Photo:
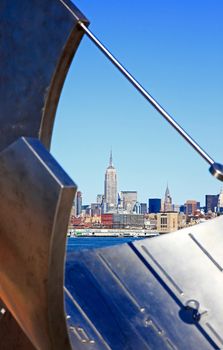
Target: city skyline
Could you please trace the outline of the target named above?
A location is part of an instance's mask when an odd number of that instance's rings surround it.
[[[213,194],[208,193],[204,194],[203,202],[198,201],[196,198],[186,198],[181,202],[175,202],[172,198],[169,187],[167,182],[165,190],[160,197],[147,197],[145,201],[143,202],[137,199],[138,193],[137,188],[136,190],[128,189],[127,191],[122,189],[118,188],[117,181],[117,172],[114,166],[113,161],[112,151],[110,151],[109,164],[106,169],[105,173],[104,184],[104,192],[96,194],[94,200],[88,203],[84,201],[84,206],[96,203],[102,205],[106,205],[105,211],[112,211],[120,206],[119,199],[121,199],[123,205],[125,201],[124,196],[126,194],[134,197],[134,202],[147,205],[149,210],[149,204],[150,200],[154,201],[160,200],[160,207],[161,211],[168,212],[178,210],[177,206],[182,206],[189,202],[199,203],[200,207],[206,207],[206,197],[216,197],[216,207],[218,202],[218,207],[223,207],[223,190],[221,186],[219,193]],[[83,192],[85,191],[81,191],[81,196]],[[163,202],[163,207],[161,206]]]
[[[143,99],[93,45],[86,36],[81,43],[66,80],[57,113],[53,136],[52,153],[77,184],[79,189],[83,192],[84,203],[94,202],[97,193],[103,193],[104,170],[107,164],[107,155],[112,145],[118,175],[119,189],[126,190],[137,190],[139,201],[144,203],[149,198],[162,198],[168,181],[174,203],[182,203],[188,199],[195,199],[203,204],[205,194],[218,194],[222,184],[208,173],[208,166]],[[193,1],[171,2],[160,1],[151,3],[140,1],[136,4],[116,1],[98,4],[79,0],[74,2],[91,21],[90,28],[126,67],[159,102],[216,161],[222,163],[223,147],[220,142],[222,134],[221,128],[223,104],[221,96],[223,77],[222,65],[223,49],[219,44],[223,30],[221,15],[223,8],[222,2]]]

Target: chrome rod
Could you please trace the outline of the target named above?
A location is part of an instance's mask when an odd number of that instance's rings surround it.
[[[105,55],[119,70],[132,84],[153,106],[175,129],[202,157],[211,165],[214,164],[214,160],[197,144],[177,122],[173,119],[155,99],[145,90],[142,86],[124,67],[111,53],[95,36],[85,25],[83,22],[79,21],[79,24],[84,31],[87,35],[94,43]]]

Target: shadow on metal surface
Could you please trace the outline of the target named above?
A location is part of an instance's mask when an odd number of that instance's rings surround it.
[[[0,297],[8,310],[1,316],[0,327],[1,349],[39,349],[43,350],[56,349],[70,349],[63,306],[63,269],[67,223],[76,187],[72,181],[48,152],[54,119],[58,101],[65,77],[74,54],[83,35],[83,31],[78,25],[79,17],[87,25],[88,21],[69,0],[32,0],[12,1],[2,0],[0,4],[0,17],[1,35],[0,58],[1,79],[0,90],[0,186],[1,190],[0,219]],[[70,14],[69,8],[75,13],[77,18]]]
[[[69,0],[32,0],[12,1],[2,0],[0,4],[1,41],[0,52],[1,81],[0,88],[0,190],[1,194],[0,211],[0,296],[1,300],[0,333],[1,349],[32,350],[71,349],[72,344],[74,349],[138,350],[173,350],[222,349],[223,309],[222,297],[223,245],[222,231],[223,217],[198,226],[160,237],[129,244],[68,254],[65,286],[63,269],[67,224],[72,201],[76,190],[75,184],[48,152],[56,108],[63,83],[72,58],[84,33],[88,22]],[[66,320],[64,312],[64,298],[67,312]],[[219,178],[222,170],[218,167],[217,174]]]
[[[68,322],[74,338],[78,339],[78,330],[87,335],[80,349],[136,349],[171,350],[223,349],[223,343],[222,331],[223,325],[223,306],[222,299],[223,281],[222,272],[219,268],[223,263],[222,253],[223,249],[223,216],[195,226],[171,233],[118,246],[97,249],[81,250],[68,254],[67,261],[65,284],[70,293],[66,293],[66,307],[69,318]],[[192,234],[197,242],[190,238]]]

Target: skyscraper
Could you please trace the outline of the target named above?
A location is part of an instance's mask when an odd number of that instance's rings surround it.
[[[168,212],[173,211],[172,199],[170,195],[170,190],[169,192],[168,184],[165,192],[164,205],[164,212]]]
[[[218,198],[218,200],[217,211],[221,213],[223,212],[223,189],[221,188]]]
[[[114,209],[116,207],[117,203],[117,176],[115,167],[113,165],[112,155],[112,151],[111,150],[110,155],[109,166],[107,167],[105,175],[104,188],[104,192],[105,202],[107,206],[108,210]]]
[[[132,213],[135,205],[137,201],[137,191],[121,191],[121,197],[123,205],[123,209],[129,213]]]
[[[149,198],[149,213],[159,213],[161,210],[161,199],[159,198]]]
[[[208,213],[209,211],[214,212],[215,212],[218,205],[218,201],[219,195],[205,195],[205,202],[206,212]]]
[[[194,216],[197,210],[197,204],[198,204],[196,200],[187,200],[185,204],[184,204],[187,217],[188,216],[192,216],[190,215]]]
[[[79,191],[77,191],[74,201],[75,215],[77,217],[81,214],[82,206],[82,193]]]

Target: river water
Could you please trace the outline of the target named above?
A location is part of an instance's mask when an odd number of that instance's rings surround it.
[[[106,247],[131,242],[137,240],[145,239],[149,239],[148,237],[146,238],[126,237],[71,237],[67,239],[67,253],[72,252],[75,250],[89,249],[96,248]]]

